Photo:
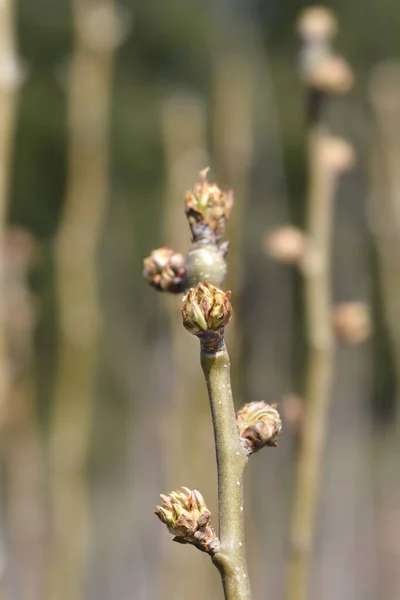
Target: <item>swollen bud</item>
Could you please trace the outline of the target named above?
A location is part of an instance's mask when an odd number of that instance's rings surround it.
[[[203,497],[199,491],[182,487],[181,490],[174,491],[167,495],[160,494],[162,502],[161,506],[157,506],[155,513],[162,522],[166,524],[170,533],[174,535],[174,541],[185,544],[190,544],[194,545],[199,549],[213,556],[218,551],[220,543],[211,525],[211,514],[206,505]]]
[[[281,419],[275,405],[269,405],[262,401],[245,404],[245,405],[236,415],[239,436],[246,450],[251,454],[256,452],[265,446],[277,446],[276,439],[280,432],[282,427]]]

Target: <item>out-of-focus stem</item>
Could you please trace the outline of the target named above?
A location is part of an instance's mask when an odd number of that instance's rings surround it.
[[[118,37],[114,0],[95,2],[88,0],[73,0],[73,13],[75,32],[74,48],[68,83],[68,130],[69,136],[67,192],[63,209],[56,247],[57,269],[57,293],[59,308],[59,359],[55,398],[51,422],[50,455],[50,483],[52,526],[52,537],[48,553],[49,567],[46,597],[50,600],[78,600],[84,597],[84,583],[89,531],[88,493],[86,472],[95,374],[98,352],[99,309],[97,271],[97,252],[109,189],[108,176],[108,129],[114,53]]]
[[[0,5],[0,167],[0,222],[2,226],[1,236],[2,234],[6,217],[12,153],[12,147],[16,106],[16,96],[22,73],[16,54],[14,28],[14,0],[3,0]]]
[[[207,352],[203,346],[201,350],[201,362],[207,385],[210,402],[214,432],[216,450],[218,474],[219,534],[221,545],[220,550],[213,556],[213,561],[221,573],[226,600],[251,600],[251,594],[246,562],[243,511],[243,474],[248,459],[247,454],[239,438],[236,421],[231,386],[229,357],[225,346],[215,353]]]
[[[334,196],[334,175],[322,164],[321,147],[324,137],[324,132],[320,126],[314,124],[309,134],[309,186],[307,204],[307,229],[309,250],[304,270],[306,321],[308,344],[308,359],[306,377],[306,405],[300,443],[294,495],[294,507],[290,538],[290,547],[287,600],[306,600],[308,596],[308,588],[317,510],[319,496],[321,471],[326,435],[334,355],[334,341],[332,328],[331,283],[330,261],[331,250],[332,203]]]
[[[4,0],[0,5],[0,247],[3,247],[4,232],[7,213],[12,156],[17,93],[22,74],[16,53],[15,46],[14,21],[14,0]],[[2,413],[8,387],[7,382],[8,376],[6,368],[6,351],[4,335],[4,294],[0,294],[0,426],[3,418]]]
[[[33,374],[34,333],[36,322],[36,305],[28,284],[28,274],[36,253],[35,243],[28,233],[18,229],[8,229],[2,250],[3,269],[1,284],[5,289],[6,318],[4,324],[7,340],[7,354],[10,377],[7,393],[7,401],[4,407],[5,418],[3,435],[2,462],[4,477],[4,494],[7,510],[6,515],[9,561],[6,577],[10,586],[22,600],[40,600],[43,596],[43,552],[45,520],[44,455],[36,418],[35,385]]]
[[[18,88],[22,78],[22,74],[16,53],[15,45],[14,20],[14,0],[4,0],[0,5],[0,248],[3,248],[4,233],[7,214],[14,132]],[[9,375],[7,367],[7,354],[5,334],[5,295],[1,292],[0,297],[0,426],[2,430],[4,423],[4,410],[9,397]],[[4,544],[1,539],[0,548],[0,561],[1,565],[0,586],[0,599],[3,595],[4,574],[6,567],[6,558],[2,556]],[[4,269],[4,265],[0,264],[0,269]],[[0,262],[4,259],[0,255]],[[3,534],[1,530],[0,534],[1,538]]]
[[[384,63],[376,68],[373,74],[370,87],[370,97],[374,111],[375,123],[374,134],[370,144],[370,162],[371,190],[369,206],[370,227],[374,236],[379,264],[379,271],[384,313],[394,366],[396,400],[394,421],[385,426],[381,423],[376,435],[375,461],[378,555],[378,596],[391,600],[397,598],[400,582],[400,576],[398,567],[399,545],[392,542],[396,538],[397,518],[400,495],[400,489],[398,477],[398,458],[400,450],[400,299],[400,180],[399,172],[400,150],[399,104],[400,98],[400,63]]]
[[[398,124],[400,116],[400,64],[384,65],[376,69],[371,86],[371,100],[374,107],[378,136],[374,135],[374,141],[371,150],[371,177],[372,193],[370,203],[371,228],[375,237],[379,260],[379,269],[384,300],[383,306],[393,355],[396,380],[396,418],[397,436],[400,432],[400,325],[399,321],[400,307],[400,271],[399,267],[400,247],[400,128]]]

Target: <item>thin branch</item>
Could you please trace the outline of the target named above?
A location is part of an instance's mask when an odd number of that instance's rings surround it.
[[[331,317],[332,313],[330,279],[332,204],[334,193],[334,178],[321,162],[321,145],[325,135],[319,126],[315,126],[309,133],[310,184],[308,195],[308,237],[309,253],[304,270],[305,299],[309,350],[306,379],[306,404],[298,458],[297,475],[294,493],[294,509],[290,540],[290,552],[287,600],[305,600],[308,596],[308,584],[319,493],[322,462],[325,443],[333,366],[334,342]]]
[[[220,571],[223,583],[226,600],[247,600],[251,599],[251,594],[246,562],[243,513],[243,473],[248,460],[247,454],[239,437],[235,415],[231,388],[229,356],[225,347],[214,353],[207,351],[202,343],[201,352],[201,362],[207,385],[210,402],[214,432],[216,450],[218,474],[219,534],[221,545],[220,550],[213,556],[213,561]]]

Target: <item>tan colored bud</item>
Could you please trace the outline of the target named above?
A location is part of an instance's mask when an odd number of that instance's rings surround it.
[[[167,495],[160,494],[162,505],[156,507],[155,513],[162,522],[166,524],[170,532],[175,536],[174,541],[185,544],[185,543],[194,545],[199,549],[212,555],[219,549],[219,542],[211,525],[211,514],[206,505],[203,496],[196,490],[191,490],[183,486],[181,490],[174,491]]]
[[[185,271],[185,258],[180,254],[165,246],[161,248],[154,250],[150,256],[144,259],[144,268],[143,275],[152,286],[159,291],[165,291],[175,293],[181,293],[184,285]]]
[[[353,74],[347,62],[343,57],[335,55],[328,55],[316,63],[308,74],[309,80],[307,83],[317,90],[327,94],[340,94],[348,92],[352,88],[354,80]]]
[[[279,262],[289,265],[298,265],[302,260],[304,256],[306,247],[306,238],[303,232],[298,228],[290,226],[284,226],[270,233],[266,236],[264,246],[267,253],[273,258]]]
[[[345,140],[341,138],[332,136],[328,136],[321,141],[320,150],[322,163],[330,170],[336,174],[340,174],[351,169],[355,165],[356,159],[353,147]]]
[[[209,331],[217,331],[222,329],[230,322],[232,315],[232,308],[229,300],[230,292],[224,292],[213,286],[204,280],[203,283],[199,283],[196,288],[191,288],[187,294],[183,298],[182,314],[184,327],[191,333],[195,335],[199,335]]]
[[[364,302],[348,302],[339,304],[334,308],[333,317],[333,323],[335,331],[339,338],[351,344],[358,344],[363,342],[370,337],[372,330],[370,311],[369,307]]]
[[[265,446],[277,446],[276,439],[280,432],[282,427],[280,415],[276,409],[276,405],[269,405],[262,401],[245,404],[241,410],[237,412],[236,417],[239,435],[244,446],[249,454],[255,453]]]
[[[222,192],[216,184],[210,184],[207,179],[208,169],[204,169],[200,174],[200,180],[195,184],[194,188],[186,193],[185,206],[186,213],[192,233],[194,243],[204,240],[214,243],[218,243],[223,237],[226,223],[229,219],[233,204],[233,193],[230,191],[227,193]]]
[[[300,13],[298,20],[298,31],[301,37],[308,42],[319,41],[327,41],[333,38],[337,31],[337,21],[333,12],[325,7],[321,6],[308,7]]]

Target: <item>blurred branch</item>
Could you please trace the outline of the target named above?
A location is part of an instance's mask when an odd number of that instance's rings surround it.
[[[395,387],[394,420],[387,424],[381,424],[376,436],[376,446],[374,451],[377,503],[377,537],[379,568],[379,595],[390,600],[397,598],[400,590],[400,575],[398,567],[400,556],[398,509],[400,501],[400,489],[398,477],[398,458],[400,450],[400,329],[399,321],[400,305],[400,130],[399,122],[400,116],[400,65],[397,61],[378,65],[372,75],[370,85],[370,100],[373,107],[375,120],[373,140],[370,141],[370,157],[371,191],[369,201],[369,222],[377,250],[379,272],[384,314],[394,367]]]
[[[5,282],[5,257],[3,256],[4,246],[5,226],[7,215],[9,192],[9,185],[11,177],[14,131],[18,89],[23,77],[22,69],[16,51],[16,47],[14,27],[14,0],[3,0],[0,5],[0,250],[1,254],[0,259],[1,280],[2,287]],[[9,360],[6,337],[6,297],[3,292],[0,296],[0,426],[3,430],[4,422],[4,412],[10,402],[10,383]],[[4,551],[4,542],[0,539],[0,584],[3,588],[6,566],[6,557],[2,555]],[[0,596],[4,593],[1,589]],[[0,534],[3,537],[3,530]]]
[[[389,338],[391,343],[396,377],[396,414],[397,432],[400,433],[400,324],[399,320],[400,308],[400,179],[400,128],[399,124],[400,112],[400,64],[393,63],[388,65],[383,64],[376,68],[371,79],[370,96],[373,107],[378,135],[374,136],[374,141],[370,148],[371,160],[371,193],[369,210],[371,230],[374,236],[379,258],[379,270],[384,301],[384,309]]]
[[[14,228],[7,230],[2,249],[3,284],[7,291],[5,295],[6,311],[5,331],[7,336],[8,364],[10,375],[9,398],[5,408],[4,454],[5,495],[7,510],[7,523],[9,543],[9,583],[22,600],[41,600],[43,596],[43,568],[44,564],[43,547],[45,528],[45,497],[43,448],[38,428],[35,401],[35,383],[33,372],[34,334],[37,316],[37,305],[28,284],[28,276],[30,268],[37,258],[37,246],[32,237],[25,231]]]
[[[309,133],[309,177],[307,233],[310,250],[309,263],[304,271],[305,300],[307,331],[309,349],[307,366],[305,395],[307,400],[305,410],[299,453],[294,496],[294,509],[291,536],[288,589],[287,600],[306,599],[319,489],[321,465],[326,433],[326,427],[330,396],[333,362],[334,343],[331,322],[331,299],[330,278],[332,206],[334,187],[334,180],[321,162],[320,145],[324,138],[324,133],[319,126],[314,126]]]
[[[113,66],[115,49],[119,41],[119,32],[114,0],[74,0],[73,5],[75,44],[70,68],[68,89],[69,103],[68,127],[69,137],[67,191],[56,244],[57,274],[57,290],[59,306],[59,328],[60,344],[56,395],[52,414],[50,448],[50,484],[53,524],[52,537],[49,549],[49,565],[47,597],[69,600],[84,598],[85,571],[89,537],[89,517],[87,475],[87,465],[93,394],[98,354],[98,335],[100,324],[97,272],[97,250],[109,192],[108,169],[108,135]]]
[[[303,39],[302,68],[307,91],[308,109],[308,168],[307,217],[306,221],[307,243],[302,268],[304,279],[306,327],[308,347],[305,390],[306,403],[301,434],[294,494],[293,518],[291,526],[287,600],[306,600],[309,595],[309,583],[315,534],[321,475],[327,431],[327,424],[331,393],[335,344],[332,321],[331,278],[333,203],[338,176],[352,164],[352,151],[344,140],[333,138],[326,133],[322,124],[324,105],[329,95],[347,91],[352,81],[351,73],[344,60],[331,54],[330,40],[336,30],[336,22],[331,12],[323,8],[309,8],[302,13],[299,20],[299,31]]]

